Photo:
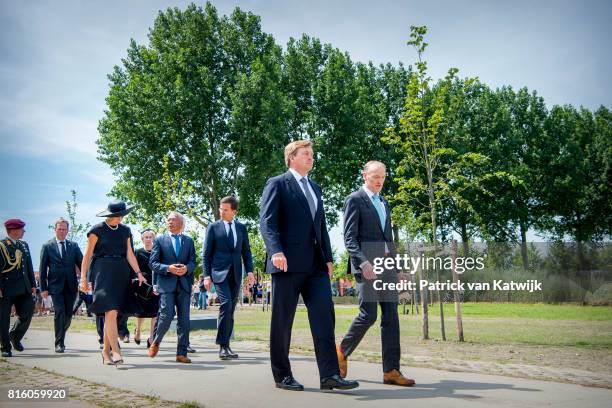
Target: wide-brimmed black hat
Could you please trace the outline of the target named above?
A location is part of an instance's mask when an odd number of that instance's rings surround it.
[[[98,217],[111,217],[122,216],[126,215],[132,211],[135,206],[128,206],[125,202],[117,200],[113,200],[108,204],[107,209],[95,215]]]

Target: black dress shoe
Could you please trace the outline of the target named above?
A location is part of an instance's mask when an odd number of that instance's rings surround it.
[[[229,346],[226,347],[229,357],[232,359],[238,359],[239,357],[239,355],[233,352]]]
[[[61,346],[56,346],[55,348],[55,352],[58,353],[64,353],[65,349],[65,347],[60,345]]]
[[[17,341],[11,336],[9,336],[10,340],[11,343],[14,349],[20,352],[22,352],[24,349],[23,344],[22,346],[21,342]]]
[[[1,354],[2,357],[7,358],[12,357],[12,352],[10,351],[2,351]]]
[[[221,346],[219,352],[219,358],[222,360],[227,360],[231,359],[228,349],[225,347]]]
[[[186,350],[188,354],[189,353],[196,353],[196,350],[190,346],[187,346]]]
[[[279,382],[276,383],[276,387],[282,389],[294,391],[303,391],[304,389],[303,385],[296,381],[294,377],[290,375],[285,377]]]
[[[333,376],[321,379],[320,386],[320,390],[331,390],[335,388],[342,390],[346,390],[356,388],[359,386],[359,382],[352,380],[347,380],[343,379],[337,374]]]

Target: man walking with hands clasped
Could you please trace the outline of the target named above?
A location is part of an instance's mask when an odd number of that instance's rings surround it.
[[[192,363],[187,356],[189,345],[191,287],[194,280],[194,271],[196,264],[196,257],[194,243],[192,238],[183,234],[184,218],[179,212],[171,212],[166,219],[168,233],[155,238],[149,262],[151,268],[156,277],[157,289],[160,294],[160,306],[155,336],[149,349],[149,356],[153,358],[157,355],[161,341],[171,325],[176,309],[177,317],[177,335],[178,339],[176,361],[182,363]]]

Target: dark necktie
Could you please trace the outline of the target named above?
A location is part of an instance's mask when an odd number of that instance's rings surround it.
[[[314,219],[316,211],[316,209],[314,201],[309,191],[306,177],[303,177],[300,181],[302,184],[304,188],[304,193],[309,206],[312,218]]]
[[[61,246],[61,254],[60,254],[62,259],[64,258],[66,250],[65,247],[65,241],[62,241],[60,242]]]
[[[229,229],[227,235],[228,238],[230,242],[231,247],[233,248],[235,244],[234,241],[234,236],[232,228],[232,222],[228,222],[228,225]]]

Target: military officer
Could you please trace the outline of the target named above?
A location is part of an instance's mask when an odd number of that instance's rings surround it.
[[[27,243],[21,240],[25,232],[25,223],[18,219],[9,219],[4,223],[7,233],[7,237],[0,241],[0,338],[2,357],[12,357],[11,346],[18,351],[24,350],[21,340],[24,336],[30,324],[34,309],[34,302],[33,297],[36,293],[36,286],[31,256]],[[11,309],[14,304],[17,318],[13,326],[9,332]]]

